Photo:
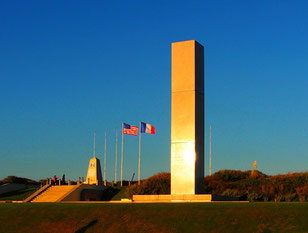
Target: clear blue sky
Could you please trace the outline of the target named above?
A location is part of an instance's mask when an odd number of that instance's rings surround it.
[[[142,179],[162,171],[170,171],[170,156],[171,42],[194,39],[205,46],[206,112],[206,176],[208,172],[208,146],[209,124],[213,124],[213,172],[223,169],[251,170],[253,161],[257,160],[259,170],[268,174],[307,171],[308,159],[308,7],[307,1],[116,1],[12,1],[0,2],[0,179],[10,175],[22,176],[36,179],[66,174],[68,180],[86,176],[87,165],[92,155],[93,131],[97,133],[97,154],[103,163],[104,143],[104,132],[107,131],[107,180],[114,180],[115,130],[121,131],[121,122],[137,125],[140,120],[156,126],[157,135],[142,135]],[[137,177],[138,152],[138,137],[125,136],[124,153],[124,178],[130,179],[134,171]],[[120,135],[118,149],[120,153]]]

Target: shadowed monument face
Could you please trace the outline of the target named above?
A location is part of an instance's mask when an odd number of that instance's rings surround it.
[[[204,193],[204,50],[203,46],[194,40],[172,43],[172,93],[171,116],[171,194],[200,194]]]

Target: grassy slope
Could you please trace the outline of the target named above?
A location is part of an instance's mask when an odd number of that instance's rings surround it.
[[[202,203],[180,204],[62,204],[0,204],[0,232],[93,232],[204,232],[308,232],[308,223],[306,218],[308,214],[308,203]]]
[[[122,187],[117,186],[115,187],[114,188],[114,189],[118,189],[120,191],[115,195],[113,196],[111,200],[116,200],[127,199],[128,197],[125,192],[126,192],[126,188],[127,188],[126,186]]]
[[[25,189],[12,192],[7,193],[0,195],[0,200],[23,200],[25,199],[37,190],[36,188],[28,188],[30,189]]]

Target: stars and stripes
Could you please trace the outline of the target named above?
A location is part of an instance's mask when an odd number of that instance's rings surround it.
[[[123,124],[123,134],[131,135],[136,136],[138,136],[138,127],[136,126],[132,126],[128,124],[124,123]]]

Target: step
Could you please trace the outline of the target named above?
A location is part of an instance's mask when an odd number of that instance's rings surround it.
[[[41,194],[39,195],[30,202],[55,202],[60,199],[60,198],[66,194],[70,193],[76,186],[51,186],[51,187]]]

